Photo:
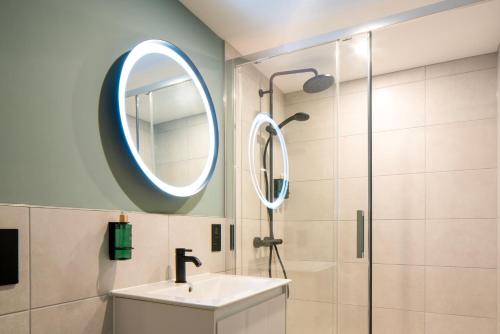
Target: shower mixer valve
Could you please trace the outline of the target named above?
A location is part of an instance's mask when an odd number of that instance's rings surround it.
[[[266,237],[262,238],[258,237],[255,237],[253,241],[254,248],[267,247],[269,247],[273,245],[278,245],[283,243],[283,240],[281,239],[277,239],[270,237]]]

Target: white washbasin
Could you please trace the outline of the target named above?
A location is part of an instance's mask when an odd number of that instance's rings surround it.
[[[165,281],[143,285],[123,289],[113,290],[110,295],[119,297],[144,300],[202,308],[214,309],[228,305],[276,288],[282,287],[292,282],[287,279],[269,278],[216,274],[203,274],[189,277],[188,278],[189,283],[177,284],[172,281]]]

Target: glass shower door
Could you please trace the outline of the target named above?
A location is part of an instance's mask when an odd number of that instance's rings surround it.
[[[337,264],[339,274],[338,323],[337,332],[342,334],[361,333],[371,333],[371,266],[370,240],[371,188],[371,111],[370,44],[370,34],[361,34],[338,42],[338,71],[339,81],[337,89],[337,139],[338,147],[336,177],[338,190],[336,199],[337,209],[339,260]]]

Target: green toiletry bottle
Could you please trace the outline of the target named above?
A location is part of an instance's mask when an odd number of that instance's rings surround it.
[[[108,224],[109,244],[109,255],[111,260],[127,260],[131,259],[132,255],[132,225],[128,221],[127,215],[121,213],[119,218],[119,222],[111,222]]]

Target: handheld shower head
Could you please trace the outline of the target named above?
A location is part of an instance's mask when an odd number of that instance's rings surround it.
[[[325,90],[329,88],[333,85],[335,81],[333,76],[329,74],[319,74],[309,79],[303,84],[303,88],[304,92],[309,93],[317,93]]]
[[[297,113],[287,119],[294,118],[290,120],[302,121],[306,121],[310,118],[309,114],[303,112],[299,112]],[[280,124],[280,128],[282,123],[283,124],[286,120]]]
[[[293,121],[306,121],[310,118],[309,114],[302,112],[298,112],[282,121],[278,126],[280,129],[282,128],[289,123]],[[276,131],[269,125],[266,127],[266,131],[273,134],[274,135],[276,135]]]

